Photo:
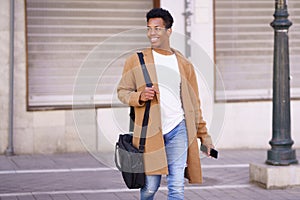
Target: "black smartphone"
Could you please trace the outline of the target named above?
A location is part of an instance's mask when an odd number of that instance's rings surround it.
[[[218,156],[218,151],[214,149],[211,148],[210,151],[210,156],[216,158],[217,160]],[[209,153],[206,151],[208,151],[207,147],[205,145],[201,144],[200,150],[205,153]]]

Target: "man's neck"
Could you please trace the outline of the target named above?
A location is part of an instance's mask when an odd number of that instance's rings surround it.
[[[171,55],[175,53],[170,49],[172,48],[166,49],[152,48],[154,51],[160,54],[165,55]]]

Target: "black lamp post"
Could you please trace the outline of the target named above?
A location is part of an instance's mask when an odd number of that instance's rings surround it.
[[[286,0],[275,0],[275,6],[274,21],[270,24],[274,29],[274,47],[273,70],[273,121],[272,128],[273,126],[272,138],[270,142],[269,142],[272,148],[268,151],[268,155],[266,163],[272,165],[287,165],[291,164],[298,163],[296,156],[296,152],[291,148],[294,142],[291,138],[290,105],[290,82],[289,75],[290,77],[289,66],[289,53],[288,30],[293,23],[287,19],[289,15],[287,9],[287,5]]]

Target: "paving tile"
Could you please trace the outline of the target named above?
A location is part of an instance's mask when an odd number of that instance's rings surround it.
[[[134,200],[139,200],[139,192],[137,191],[138,192],[134,192],[118,193],[114,193],[117,198],[118,196],[118,199],[123,200],[129,200],[127,199]]]
[[[16,196],[9,196],[7,197],[0,197],[0,200],[18,200]]]
[[[35,200],[34,196],[32,195],[27,195],[25,196],[18,196],[17,199],[20,200]]]
[[[11,161],[10,157],[7,157],[2,155],[1,157],[0,155],[0,170],[13,170],[17,168],[13,162]]]
[[[69,200],[86,200],[86,199],[83,194],[66,194],[66,196],[67,196]]]
[[[54,200],[70,200],[67,195],[63,194],[53,194],[55,195],[50,195],[51,199]]]
[[[50,195],[46,194],[45,195],[43,194],[39,195],[34,195],[34,198],[37,200],[52,200]]]
[[[101,200],[99,199],[103,200],[101,199],[106,200],[121,200],[113,193],[104,193],[106,194],[101,193],[103,194],[83,194],[83,195],[86,199],[87,200]]]
[[[188,200],[195,200],[195,199],[199,200],[203,200],[203,198],[197,194],[192,191],[188,190],[186,190],[184,191],[185,197],[185,199]]]

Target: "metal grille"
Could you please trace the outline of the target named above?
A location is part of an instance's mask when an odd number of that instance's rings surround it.
[[[274,6],[275,4],[274,0],[259,0],[254,1],[242,0],[215,0],[215,17],[216,63],[221,74],[223,81],[216,79],[216,100],[225,100],[222,95],[218,95],[218,91],[223,83],[226,91],[226,100],[260,100],[272,98],[273,55],[273,39],[274,35],[273,30],[269,23],[273,21],[273,14],[275,10]],[[296,0],[289,0],[288,3],[289,18],[293,23],[289,33],[290,50],[291,86],[291,94],[292,98],[300,98],[300,70],[299,66],[300,60],[300,2]]]
[[[123,34],[121,38],[112,39],[115,35],[125,31],[145,27],[145,13],[154,6],[151,0],[112,0],[108,1],[102,0],[26,0],[27,36],[28,58],[28,98],[29,108],[48,107],[54,108],[58,106],[70,107],[73,103],[74,91],[74,85],[79,78],[82,85],[76,87],[84,91],[95,89],[89,98],[94,99],[96,106],[103,106],[111,104],[111,96],[122,71],[124,58],[115,58],[116,55],[120,55],[126,49],[130,48],[135,49],[135,48],[147,45],[145,36],[146,34],[139,31],[130,32]],[[94,67],[96,69],[95,73],[101,73],[101,77],[94,77],[90,73],[86,74],[79,70],[90,61],[90,68]],[[96,86],[88,86],[95,83],[99,84]],[[101,44],[101,48],[96,48]],[[99,81],[93,81],[97,78]],[[110,63],[109,67],[106,66]]]

